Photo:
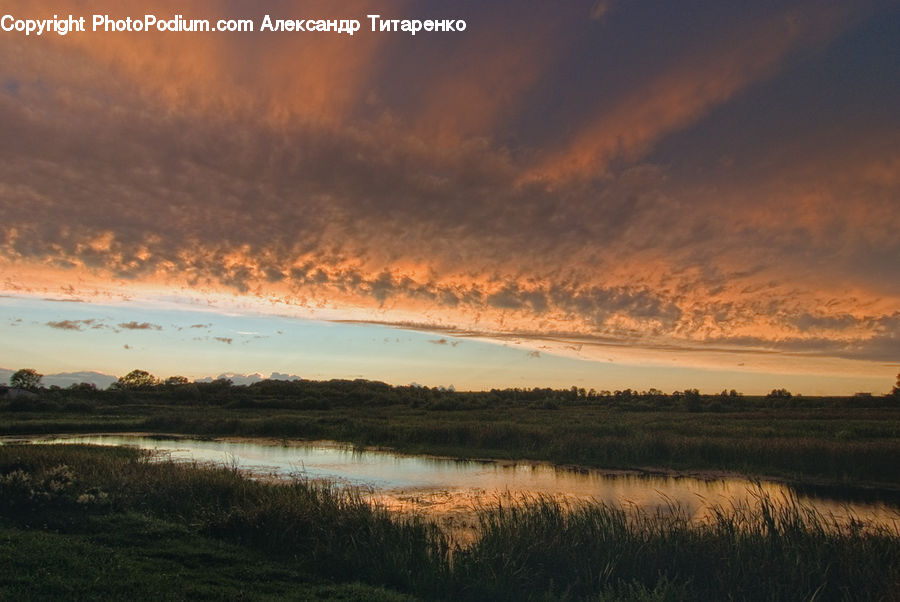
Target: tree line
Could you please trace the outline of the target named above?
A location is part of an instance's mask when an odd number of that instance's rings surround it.
[[[493,389],[481,392],[459,393],[450,388],[415,385],[393,386],[382,382],[359,379],[351,381],[345,380],[319,381],[298,380],[290,381],[265,379],[249,385],[234,385],[230,379],[222,378],[213,381],[193,382],[186,377],[178,375],[159,378],[145,370],[135,369],[117,379],[107,390],[126,392],[176,392],[180,398],[191,397],[190,392],[217,392],[223,395],[231,389],[266,395],[280,395],[291,396],[310,393],[338,398],[362,395],[385,402],[422,398],[433,401],[436,395],[448,403],[447,409],[453,409],[452,400],[490,398],[508,401],[551,404],[562,402],[614,401],[619,402],[631,402],[635,401],[679,403],[690,412],[702,410],[704,401],[736,401],[744,396],[733,389],[710,395],[693,388],[668,394],[656,388],[642,391],[628,389],[611,391],[579,388],[574,386],[568,389],[528,388]],[[12,374],[9,380],[11,387],[34,392],[64,390],[59,386],[42,387],[43,375],[31,368],[22,368]],[[764,396],[771,401],[786,401],[796,397],[785,388],[776,388]],[[79,392],[99,391],[93,383],[82,382],[71,385],[65,390]],[[900,373],[895,385],[887,397],[900,398]],[[856,393],[855,398],[873,398],[871,393]]]

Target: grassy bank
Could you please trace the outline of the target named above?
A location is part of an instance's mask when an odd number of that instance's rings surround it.
[[[0,403],[0,434],[21,434],[111,431],[136,431],[337,440],[362,445],[380,445],[407,451],[470,457],[526,459],[611,468],[659,468],[733,471],[755,476],[777,476],[793,481],[818,481],[844,485],[864,484],[900,488],[900,405],[894,398],[808,398],[776,399],[717,395],[688,398],[665,395],[583,395],[579,392],[542,390],[459,393],[352,381],[267,383],[246,387],[207,384],[132,391],[45,391],[39,399]]]
[[[681,516],[647,516],[593,504],[567,510],[551,500],[536,500],[524,507],[484,511],[475,544],[462,549],[437,528],[421,520],[401,518],[367,504],[354,492],[306,483],[275,485],[251,481],[232,470],[149,462],[136,450],[74,446],[6,446],[0,448],[0,598],[66,597],[197,598],[293,598],[399,599],[407,595],[419,598],[489,600],[582,598],[656,600],[702,599],[835,600],[845,599],[888,600],[900,585],[900,534],[856,525],[841,528],[797,505],[782,510],[764,502],[761,509],[740,508],[724,510],[710,523],[696,526]]]

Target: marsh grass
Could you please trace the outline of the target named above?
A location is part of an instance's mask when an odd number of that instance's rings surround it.
[[[439,575],[447,545],[434,525],[413,518],[401,519],[365,501],[358,490],[322,483],[299,481],[283,484],[269,484],[248,479],[232,467],[213,468],[192,464],[150,460],[148,455],[129,448],[98,448],[76,445],[0,445],[0,510],[3,516],[19,525],[43,525],[64,530],[80,523],[88,515],[135,512],[188,526],[203,535],[220,539],[286,559],[305,572],[340,581],[366,581],[414,590],[420,575]]]
[[[374,586],[357,583],[329,583],[299,570],[289,562],[281,562],[260,551],[204,535],[189,526],[132,512],[82,515],[80,521],[65,528],[45,526],[25,528],[0,521],[0,599],[13,601],[24,600],[287,600],[352,600],[361,602],[411,600],[410,596]]]
[[[193,546],[225,545],[231,562],[245,549],[249,565],[273,558],[289,583],[299,574],[342,583],[359,581],[427,598],[477,600],[588,599],[680,600],[685,599],[838,600],[847,599],[894,600],[900,584],[900,534],[895,530],[833,520],[791,499],[782,505],[761,493],[755,503],[717,509],[706,522],[696,523],[676,506],[651,514],[605,505],[536,498],[481,511],[475,540],[464,547],[423,518],[397,515],[366,501],[357,490],[301,480],[282,485],[255,481],[228,467],[213,468],[154,460],[135,449],[61,445],[0,445],[0,524],[8,534],[4,543],[84,536],[85,524],[100,535],[90,540],[130,559],[130,570],[152,585],[142,550],[146,546],[140,525],[164,525]],[[204,578],[213,592],[221,585],[216,574],[224,560],[213,553],[179,555],[192,559],[191,579]],[[248,591],[277,591],[276,585],[257,583],[247,574]],[[17,574],[16,589],[0,591],[28,593],[28,580]],[[33,592],[40,592],[40,574],[35,572]],[[88,570],[70,558],[73,572]],[[119,535],[124,520],[132,535]],[[63,578],[54,592],[66,592]]]
[[[708,521],[693,521],[677,505],[652,513],[595,503],[564,503],[548,498],[535,498],[525,504],[493,509],[482,514],[478,538],[471,548],[457,552],[454,573],[461,593],[478,592],[475,596],[501,600],[527,599],[538,591],[550,598],[584,598],[599,594],[652,599],[835,600],[848,599],[894,600],[900,580],[900,532],[895,528],[868,526],[857,520],[841,521],[823,515],[791,498],[779,504],[760,490],[755,502],[716,508]]]
[[[323,391],[315,404],[261,387],[221,389],[196,399],[181,399],[172,391],[122,392],[95,392],[89,395],[70,391],[45,392],[42,403],[13,410],[9,402],[0,402],[0,432],[18,434],[131,431],[204,435],[338,440],[349,444],[386,446],[404,452],[469,457],[533,460],[607,468],[669,468],[677,470],[726,470],[754,476],[780,477],[794,483],[809,482],[900,489],[900,404],[856,408],[854,400],[797,399],[772,405],[771,400],[740,398],[721,403],[734,404],[714,412],[708,403],[698,411],[682,411],[665,399],[620,401],[610,398],[564,399],[535,397],[517,401],[487,394],[442,393],[441,399],[408,400],[404,395],[426,395],[417,389],[372,389],[373,385],[351,383],[356,389]],[[315,388],[329,383],[303,383],[299,387]],[[375,394],[396,396],[382,399]]]

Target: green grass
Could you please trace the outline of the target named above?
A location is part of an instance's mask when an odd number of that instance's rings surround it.
[[[315,600],[326,599],[349,600],[403,600],[409,597],[376,587],[359,584],[329,584],[299,572],[287,563],[276,561],[254,550],[196,533],[185,525],[137,513],[112,514],[100,516],[88,516],[79,524],[55,525],[51,524],[34,527],[0,525],[0,600],[46,599],[87,600],[129,599],[134,600]]]
[[[522,506],[488,509],[482,513],[476,541],[466,548],[455,544],[445,533],[423,520],[400,517],[366,503],[355,491],[308,483],[268,484],[249,480],[234,470],[202,468],[189,464],[152,463],[134,449],[69,446],[0,445],[0,599],[64,598],[69,599],[401,599],[405,595],[421,598],[463,600],[621,599],[650,600],[737,599],[788,600],[891,600],[900,586],[900,534],[895,530],[834,523],[797,504],[779,508],[763,498],[761,508],[742,507],[723,509],[709,523],[693,524],[680,514],[646,515],[601,505],[562,506],[551,499],[536,499]]]

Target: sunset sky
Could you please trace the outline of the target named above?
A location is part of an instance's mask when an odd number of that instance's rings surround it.
[[[353,36],[333,32],[83,33],[30,35],[0,31],[0,369],[32,367],[45,374],[87,370],[120,376],[134,368],[198,378],[250,373],[368,379],[472,389],[539,386],[764,392],[780,386],[810,395],[889,391],[900,368],[900,3],[895,1],[657,2],[639,0],[400,2],[12,2],[0,0],[0,14],[29,19],[92,15],[254,19],[359,19],[363,28]],[[464,32],[370,32],[368,14],[397,19],[463,19]]]

